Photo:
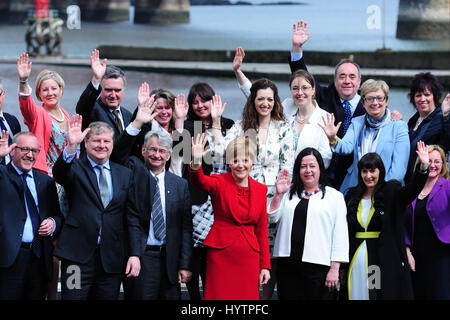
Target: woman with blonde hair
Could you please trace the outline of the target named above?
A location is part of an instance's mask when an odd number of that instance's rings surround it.
[[[325,125],[319,124],[323,129],[328,138],[333,151],[338,154],[349,154],[353,153],[353,161],[341,186],[340,191],[345,194],[349,188],[356,186],[358,183],[358,162],[366,153],[373,152],[378,153],[382,160],[386,170],[386,180],[394,179],[402,182],[405,175],[409,158],[410,146],[407,124],[403,121],[392,121],[388,107],[389,86],[382,80],[369,79],[362,84],[361,89],[361,95],[364,107],[367,113],[361,116],[353,118],[345,136],[341,139],[337,137],[337,133],[341,124],[334,125],[334,114],[328,114],[324,121]]]
[[[28,79],[31,73],[32,64],[29,60],[28,54],[24,53],[17,58],[17,69],[19,80],[19,104],[21,112],[24,118],[24,122],[28,127],[31,132],[35,134],[39,142],[40,150],[35,163],[34,168],[53,177],[52,171],[53,166],[60,154],[68,143],[68,121],[70,117],[69,113],[60,106],[60,102],[63,92],[65,84],[63,79],[57,72],[49,70],[44,70],[39,73],[36,79],[35,92],[37,99],[43,103],[39,107],[31,96],[32,90],[28,83]],[[57,260],[54,260],[54,277],[49,288],[49,299],[56,299],[56,289],[58,273]],[[67,204],[63,187],[56,183],[62,213],[66,216],[67,210]]]
[[[269,253],[266,202],[267,187],[251,178],[250,173],[255,157],[255,148],[249,137],[237,137],[228,144],[226,151],[226,157],[230,172],[220,174],[204,175],[201,165],[207,139],[204,133],[192,139],[192,154],[193,160],[189,168],[191,182],[198,188],[210,194],[214,213],[214,222],[211,229],[203,242],[207,249],[206,278],[204,293],[204,300],[259,300],[259,286],[267,283],[270,278],[270,258]]]
[[[429,158],[429,174],[424,187],[418,196],[406,209],[406,224],[405,228],[406,234],[405,238],[407,249],[408,261],[412,271],[414,295],[416,299],[437,299],[450,300],[450,294],[450,186],[449,173],[444,152],[440,146],[430,144],[428,148]]]

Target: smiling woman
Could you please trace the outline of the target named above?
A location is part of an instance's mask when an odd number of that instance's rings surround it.
[[[341,154],[349,154],[353,153],[353,161],[341,186],[340,191],[345,194],[349,188],[355,186],[358,180],[358,174],[357,165],[359,160],[366,154],[370,152],[375,152],[379,154],[386,168],[386,180],[395,179],[402,182],[406,171],[410,151],[410,147],[407,126],[403,121],[391,121],[390,112],[387,107],[389,88],[387,84],[381,80],[368,79],[361,85],[361,93],[363,104],[367,114],[353,118],[345,136],[341,139],[336,136],[341,124],[334,126],[334,114],[328,115],[325,120],[325,126],[320,125],[324,130],[328,138],[334,152]]]

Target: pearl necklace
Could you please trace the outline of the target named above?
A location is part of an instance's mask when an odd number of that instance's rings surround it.
[[[58,106],[59,113],[60,111],[61,118],[58,118],[49,112],[47,108],[45,106],[45,108],[50,116],[55,120],[58,122],[63,122],[65,120],[65,116],[59,107]]]
[[[309,119],[309,117],[308,117],[301,119],[297,116],[296,116],[295,120],[298,124],[302,125],[306,123],[307,123],[307,122]]]

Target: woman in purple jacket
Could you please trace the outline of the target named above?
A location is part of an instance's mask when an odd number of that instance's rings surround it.
[[[428,148],[429,156],[429,175],[426,183],[421,193],[406,209],[406,239],[408,261],[413,273],[413,286],[416,299],[441,299],[450,300],[450,185],[449,174],[444,152],[441,147],[431,144]]]

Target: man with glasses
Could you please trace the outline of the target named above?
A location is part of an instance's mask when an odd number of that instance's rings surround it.
[[[3,88],[1,81],[0,82],[0,127],[1,131],[6,130],[9,134],[8,144],[10,145],[15,135],[21,131],[21,127],[19,122],[17,118],[9,113],[3,112],[3,104],[6,96],[6,92]],[[8,164],[11,160],[9,153],[5,157],[0,160],[0,164]]]
[[[53,249],[52,238],[58,234],[64,219],[59,208],[58,198],[54,180],[47,175],[32,169],[39,151],[39,142],[35,135],[29,132],[18,133],[12,140],[12,144],[8,145],[8,132],[4,131],[0,143],[0,157],[11,154],[11,162],[7,165],[0,165],[0,186],[2,191],[0,197],[0,300],[45,300],[48,284],[52,278],[53,272],[52,253]]]
[[[141,271],[138,278],[130,278],[127,284],[131,294],[126,299],[149,300],[179,300],[181,296],[180,284],[189,281],[191,274],[192,238],[192,228],[191,205],[187,181],[166,170],[165,166],[171,155],[173,141],[167,133],[153,130],[148,132],[145,136],[141,152],[144,159],[144,163],[134,155],[126,160],[127,166],[133,170],[133,181],[131,193],[136,206],[133,211],[140,217],[139,223],[141,232],[139,236],[140,248]]]

